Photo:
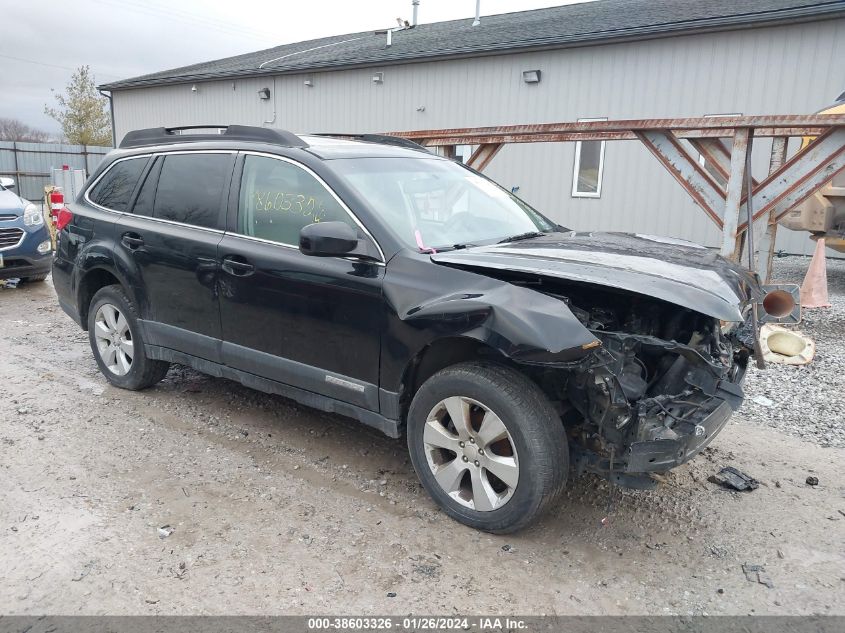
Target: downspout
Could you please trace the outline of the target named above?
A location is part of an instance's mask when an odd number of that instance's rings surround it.
[[[99,94],[109,100],[109,107],[111,124],[112,138],[112,146],[116,148],[116,135],[115,120],[112,95],[110,91],[107,95],[104,90],[98,90]]]

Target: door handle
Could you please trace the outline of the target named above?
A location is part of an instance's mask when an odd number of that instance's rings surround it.
[[[254,266],[241,258],[231,256],[223,258],[221,267],[223,271],[235,276],[245,277],[253,274],[255,270]]]
[[[124,246],[131,250],[135,250],[139,248],[144,245],[144,241],[138,234],[134,233],[124,233],[122,237],[121,241]]]

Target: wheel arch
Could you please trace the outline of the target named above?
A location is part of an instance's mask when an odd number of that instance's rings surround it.
[[[112,285],[120,285],[134,302],[134,297],[131,288],[114,268],[101,265],[96,265],[85,270],[80,276],[77,289],[77,303],[79,311],[81,325],[84,331],[88,329],[88,315],[91,301],[94,296],[101,288]]]
[[[411,401],[419,388],[428,378],[445,368],[459,363],[474,360],[486,360],[500,363],[507,366],[516,367],[516,365],[497,349],[478,339],[467,336],[447,336],[431,341],[414,355],[405,366],[402,376],[399,404],[400,421],[406,421]]]

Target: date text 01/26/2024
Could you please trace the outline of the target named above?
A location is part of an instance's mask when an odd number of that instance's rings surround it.
[[[525,621],[517,618],[505,617],[480,617],[474,618],[458,617],[416,616],[388,617],[319,617],[309,618],[307,625],[309,631],[331,630],[338,631],[387,630],[410,631],[434,631],[471,630],[481,633],[506,630],[511,631],[525,629],[527,625]]]

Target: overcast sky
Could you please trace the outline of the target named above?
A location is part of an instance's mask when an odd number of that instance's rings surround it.
[[[88,64],[99,83],[319,37],[394,26],[396,16],[411,20],[411,0],[179,0],[76,0],[67,3],[54,0],[3,0],[0,30],[0,117],[19,118],[31,126],[57,133],[58,124],[43,113],[44,105],[55,103],[50,88],[62,91],[76,67]],[[420,0],[419,23],[474,17],[475,0]],[[481,0],[482,15],[532,9],[572,3],[565,0]]]

